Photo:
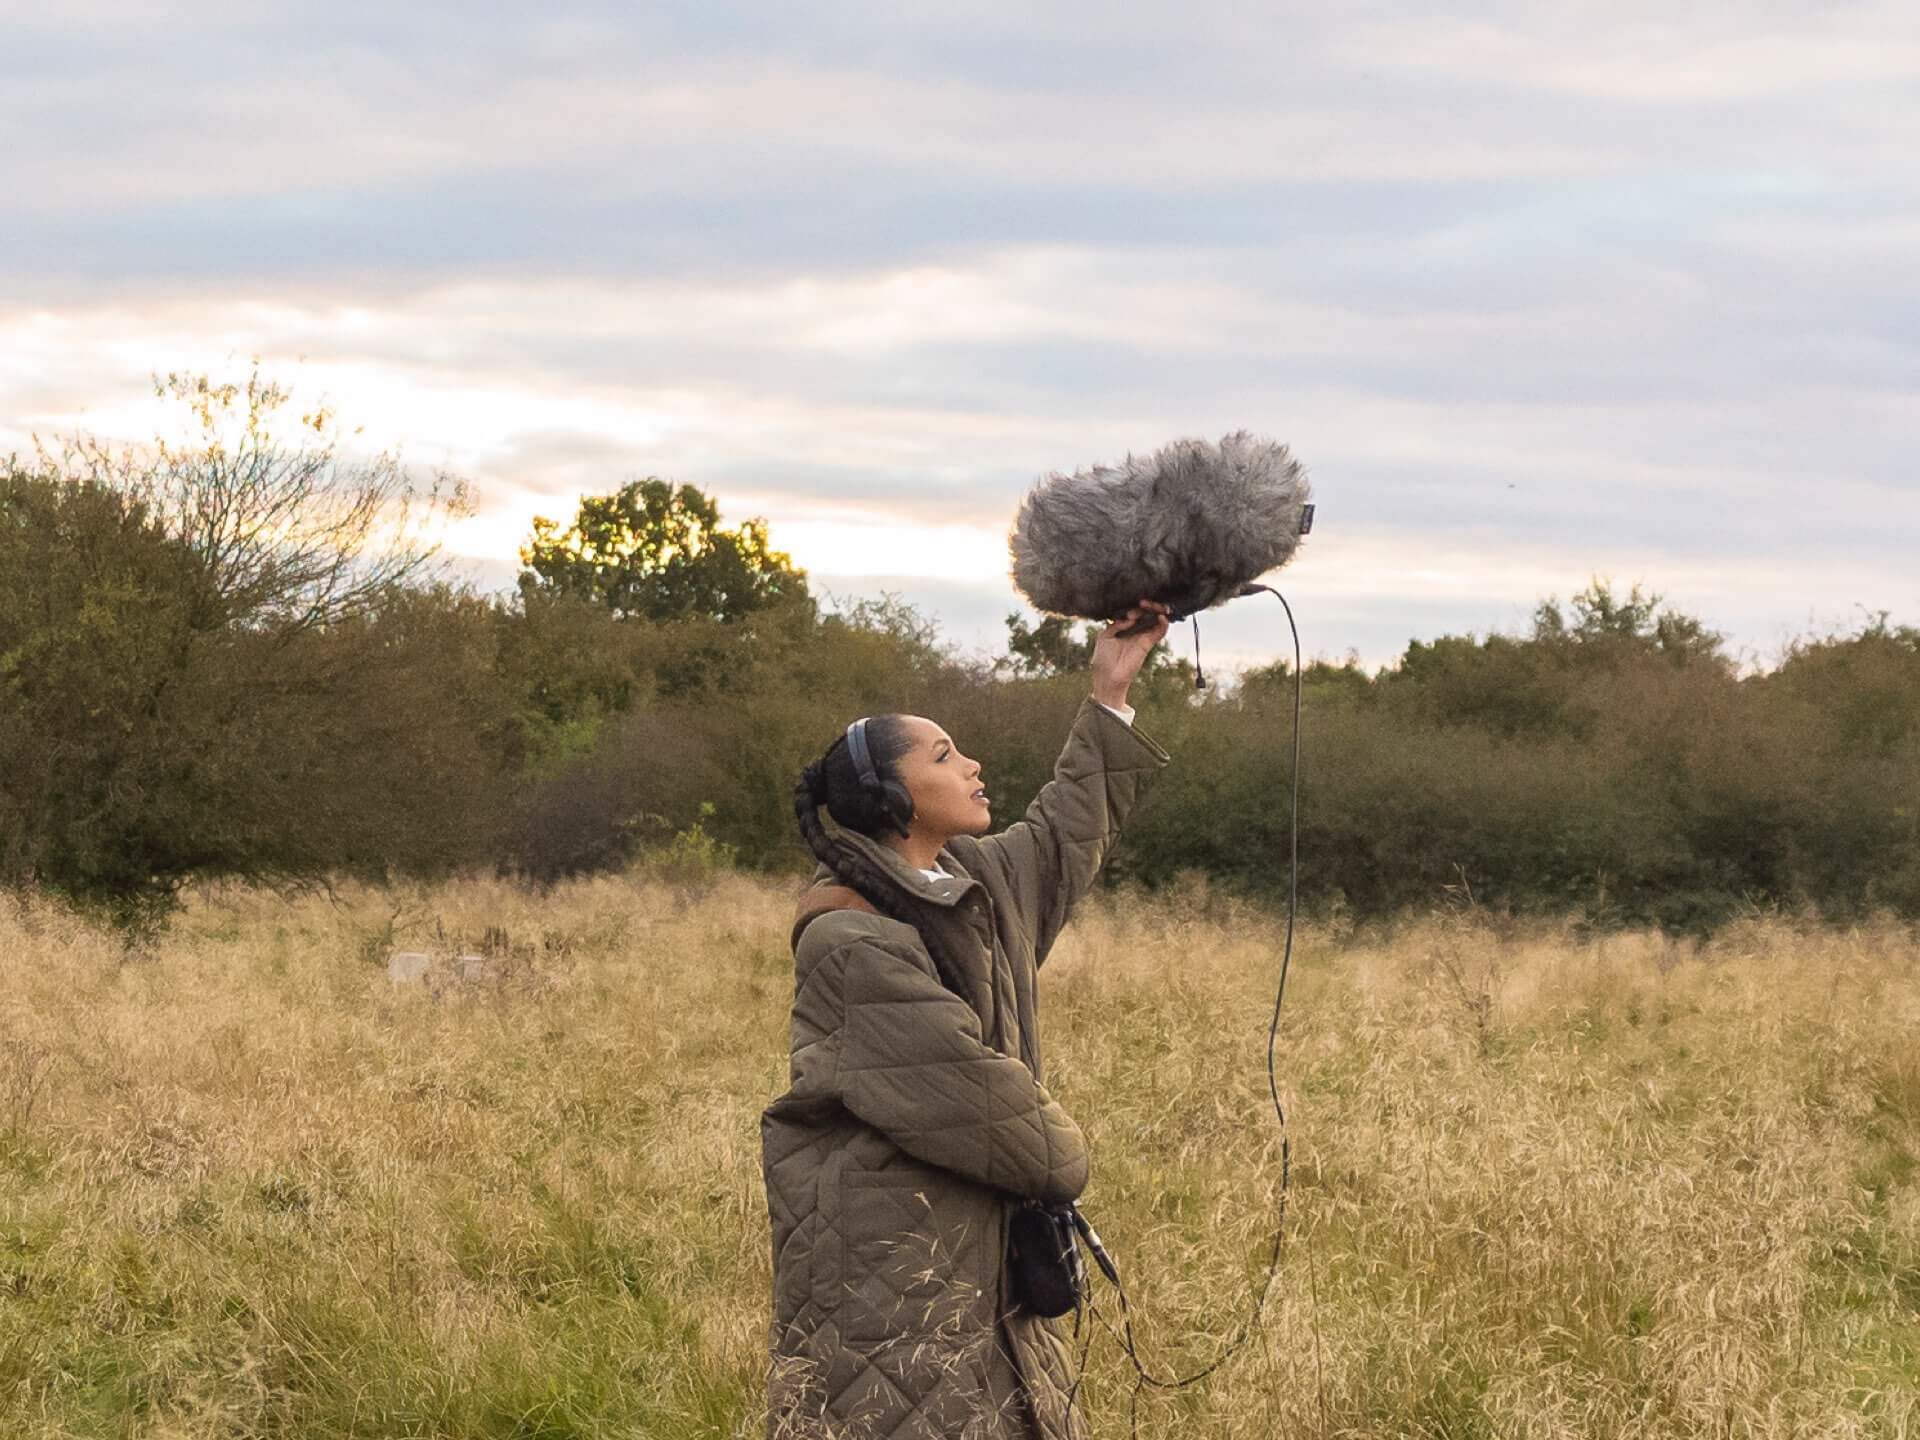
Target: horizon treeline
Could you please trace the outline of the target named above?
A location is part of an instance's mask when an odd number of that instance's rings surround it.
[[[274,884],[437,877],[474,868],[545,883],[669,853],[778,873],[811,868],[791,807],[796,775],[855,715],[897,710],[933,716],[982,761],[1000,821],[1017,819],[1048,776],[1086,682],[1091,628],[1008,618],[1009,654],[995,663],[957,657],[931,620],[891,596],[826,615],[757,520],[728,531],[709,496],[653,478],[583,502],[570,528],[538,522],[513,597],[484,597],[436,572],[430,547],[392,517],[459,505],[457,484],[419,494],[391,460],[348,461],[320,415],[285,442],[263,425],[285,393],[168,378],[210,431],[240,422],[241,438],[131,452],[84,443],[0,467],[0,884],[49,890],[136,931],[162,922],[185,884],[228,876]],[[1742,675],[1707,621],[1599,581],[1569,601],[1543,600],[1526,632],[1418,640],[1381,670],[1315,661],[1304,672],[1299,894],[1310,911],[1374,921],[1463,890],[1496,908],[1698,933],[1752,907],[1784,906],[1840,921],[1880,910],[1920,918],[1920,631],[1874,615],[1852,632],[1803,636],[1769,669]],[[1244,673],[1238,686],[1195,691],[1191,666],[1161,648],[1134,687],[1137,723],[1173,755],[1110,858],[1102,881],[1156,886],[1189,869],[1238,894],[1285,900],[1292,675],[1286,663]]]

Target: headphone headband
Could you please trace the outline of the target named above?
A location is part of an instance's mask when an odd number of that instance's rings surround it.
[[[865,728],[869,717],[862,717],[849,725],[846,732],[849,751],[853,759],[863,787],[870,789],[879,789],[880,781],[872,761],[865,734]]]

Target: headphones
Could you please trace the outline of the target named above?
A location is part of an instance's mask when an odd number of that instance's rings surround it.
[[[900,818],[903,814],[910,818],[916,809],[910,794],[899,781],[882,781],[873,763],[865,732],[869,717],[861,717],[849,725],[846,732],[848,750],[853,759],[862,789],[880,805],[884,817],[904,839],[909,835],[908,825]]]

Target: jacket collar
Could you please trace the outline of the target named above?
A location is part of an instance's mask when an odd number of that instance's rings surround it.
[[[949,847],[942,847],[938,854],[938,863],[951,874],[946,878],[934,878],[924,874],[896,850],[877,839],[839,826],[823,805],[817,813],[827,834],[838,846],[856,850],[870,859],[904,891],[914,898],[943,907],[952,907],[980,882],[972,878],[955,859]]]

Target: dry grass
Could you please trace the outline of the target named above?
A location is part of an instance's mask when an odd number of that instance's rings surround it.
[[[0,903],[0,1432],[8,1436],[752,1436],[758,1433],[770,1275],[756,1117],[785,1083],[788,899],[778,884],[727,876],[702,897],[645,879],[580,882],[543,899],[494,882],[286,903],[248,891],[202,896],[152,954],[134,958],[56,911]],[[1640,935],[1585,942],[1465,913],[1374,936],[1305,932],[1278,1054],[1295,1130],[1293,1208],[1282,1266],[1254,1341],[1202,1386],[1141,1395],[1142,1435],[1901,1436],[1920,1431],[1920,944],[1897,925],[1837,933],[1755,922],[1695,954]],[[1272,921],[1188,884],[1162,900],[1097,897],[1061,941],[1042,986],[1050,1080],[1096,1147],[1086,1208],[1124,1269],[1145,1361],[1159,1375],[1196,1369],[1245,1318],[1270,1245],[1278,1151],[1263,1062],[1280,933]],[[477,947],[484,937],[499,961],[493,981],[434,994],[386,980],[390,945]],[[1132,1370],[1101,1330],[1082,1395],[1098,1435],[1125,1434]]]

